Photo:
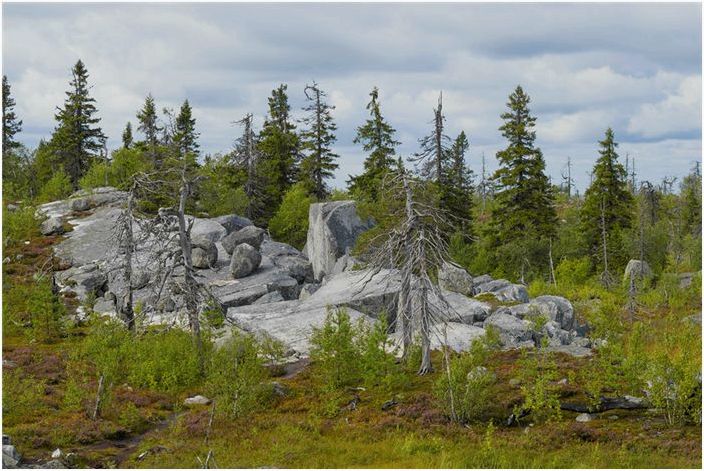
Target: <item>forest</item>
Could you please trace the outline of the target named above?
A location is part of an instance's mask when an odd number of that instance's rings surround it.
[[[442,93],[428,115],[427,135],[418,137],[416,153],[399,156],[397,131],[386,118],[380,89],[370,86],[366,120],[358,125],[354,142],[366,155],[362,173],[348,176],[344,190],[330,186],[343,155],[336,154],[335,110],[322,86],[314,81],[297,91],[281,83],[266,98],[263,126],[257,130],[254,111],[236,119],[232,148],[211,156],[200,151],[200,130],[187,98],[178,110],[162,108],[151,92],[123,129],[120,148],[108,149],[88,70],[80,59],[71,69],[64,103],[57,104],[53,134],[32,149],[22,143],[23,124],[7,77],[3,76],[2,213],[3,467],[392,467],[458,468],[553,467],[701,467],[701,336],[702,182],[699,161],[683,179],[640,180],[634,161],[620,153],[617,134],[605,122],[602,136],[594,136],[593,168],[587,190],[577,192],[569,159],[561,182],[551,181],[539,146],[529,93],[519,85],[509,91],[500,129],[505,145],[496,155],[497,171],[468,167],[473,135],[448,136]],[[100,283],[66,259],[60,250],[90,251],[70,243],[96,235],[75,221],[94,221],[99,214],[115,215],[108,245],[118,247]],[[352,219],[361,228],[331,263],[348,263],[344,269],[318,268],[317,211],[333,233]],[[367,283],[380,285],[392,278],[399,287],[392,293],[383,290],[384,307],[374,308],[333,290],[335,278],[368,272]],[[316,307],[316,316],[290,321],[308,336],[289,346],[286,335],[264,323],[283,306],[306,306],[332,292]],[[259,294],[228,305],[217,292],[226,282],[207,278],[225,249],[227,275]],[[264,257],[299,281],[290,297],[282,281],[256,281]],[[218,220],[228,233],[208,242],[196,237],[199,222]],[[294,119],[288,96],[295,93],[306,99],[302,120]],[[326,210],[341,212],[352,201],[355,214],[334,224],[325,219]],[[491,318],[508,313],[521,322],[521,333]],[[465,306],[471,304],[472,322],[457,321]],[[155,301],[142,295],[148,287],[159,292]],[[168,312],[184,313],[183,322],[173,321]],[[541,298],[552,302],[549,312],[542,309]],[[99,208],[98,196],[114,198]],[[96,308],[106,301],[112,310]]]

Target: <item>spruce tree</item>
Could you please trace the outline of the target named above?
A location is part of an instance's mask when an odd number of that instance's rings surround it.
[[[394,139],[395,129],[385,121],[381,113],[378,99],[379,89],[375,86],[370,94],[371,100],[366,107],[371,117],[363,125],[358,127],[354,143],[362,143],[363,150],[370,153],[364,163],[364,172],[357,176],[350,176],[348,183],[350,192],[361,198],[376,201],[379,194],[379,188],[384,177],[394,166],[396,162],[395,155],[395,148],[401,143]]]
[[[499,245],[527,238],[550,238],[555,234],[557,221],[553,191],[545,172],[545,163],[541,150],[535,146],[536,134],[534,130],[536,118],[531,115],[528,106],[531,100],[519,85],[510,96],[507,105],[510,110],[500,116],[505,122],[499,129],[508,141],[508,147],[496,153],[501,167],[494,174],[493,179],[497,185],[496,198],[496,208],[493,212],[492,217],[495,228],[495,243]]]
[[[142,109],[138,111],[137,118],[139,123],[138,130],[144,134],[145,138],[144,142],[150,159],[156,168],[160,168],[161,164],[161,159],[159,151],[159,134],[162,130],[158,123],[158,120],[155,103],[153,96],[148,94]]]
[[[132,148],[133,140],[132,129],[131,122],[127,122],[126,126],[122,134],[122,140],[123,148],[128,149]]]
[[[260,174],[264,183],[263,193],[264,211],[262,225],[276,211],[282,200],[283,196],[297,178],[297,165],[300,153],[300,144],[295,125],[291,120],[287,92],[287,85],[282,84],[274,90],[268,100],[269,111],[259,137],[258,148],[261,154],[260,159]]]
[[[64,167],[71,180],[73,188],[77,189],[80,178],[84,175],[93,160],[103,148],[103,141],[105,137],[100,127],[96,126],[100,120],[96,115],[95,99],[89,96],[88,73],[84,63],[80,59],[72,69],[72,79],[70,83],[70,90],[66,92],[67,97],[63,108],[59,108],[55,118],[58,123],[51,140],[51,146],[59,161]]]
[[[182,105],[175,121],[174,132],[172,137],[174,146],[182,157],[189,156],[197,157],[199,150],[199,145],[197,141],[199,134],[195,129],[196,120],[192,115],[192,109],[187,98]]]
[[[449,157],[447,164],[444,170],[445,175],[444,184],[441,188],[441,206],[449,215],[455,232],[459,232],[465,241],[469,242],[471,235],[471,218],[473,204],[472,200],[474,191],[473,184],[473,173],[466,163],[465,156],[470,144],[464,131],[461,131],[453,143],[448,153]]]
[[[311,194],[322,200],[329,194],[325,180],[333,176],[333,171],[339,167],[335,160],[340,156],[332,151],[331,146],[336,140],[335,132],[336,128],[331,112],[335,107],[328,104],[325,100],[326,95],[314,81],[312,85],[306,85],[304,91],[309,103],[304,109],[309,114],[302,120],[307,128],[301,132],[302,149],[308,152],[301,162],[300,171],[300,180]]]
[[[2,99],[3,121],[2,120],[3,129],[2,144],[3,154],[10,153],[11,151],[20,147],[20,143],[14,139],[15,135],[21,131],[22,127],[22,120],[18,120],[14,108],[16,104],[15,100],[11,97],[11,88],[5,75],[3,75],[2,82]]]
[[[594,267],[603,267],[605,273],[607,265],[612,267],[624,265],[628,256],[620,240],[624,230],[631,227],[634,208],[634,199],[628,187],[628,176],[624,167],[619,161],[616,149],[618,145],[614,140],[614,133],[610,127],[606,131],[604,140],[600,141],[599,157],[593,169],[593,179],[585,194],[580,216],[581,220],[581,230],[585,247],[592,258]]]

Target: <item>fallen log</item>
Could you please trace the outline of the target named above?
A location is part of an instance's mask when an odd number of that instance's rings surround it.
[[[561,403],[560,407],[563,410],[584,413],[604,412],[608,410],[619,409],[629,410],[638,409],[646,409],[650,406],[645,399],[626,395],[626,396],[613,398],[601,397],[599,403],[590,405],[570,403]]]

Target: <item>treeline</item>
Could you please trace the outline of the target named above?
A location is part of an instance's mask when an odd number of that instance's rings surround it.
[[[213,216],[231,213],[243,214],[270,231],[277,238],[302,247],[307,229],[307,209],[310,202],[351,197],[361,202],[359,207],[383,225],[390,205],[398,203],[385,184],[387,177],[406,165],[397,152],[396,130],[383,116],[377,87],[372,90],[366,107],[370,117],[358,127],[354,141],[367,153],[363,173],[349,177],[347,191],[332,191],[328,183],[338,166],[339,156],[333,150],[337,127],[325,93],[315,81],[303,89],[306,100],[303,120],[293,119],[287,85],[282,84],[271,92],[263,126],[257,131],[251,112],[236,122],[242,130],[228,153],[202,156],[198,142],[199,134],[188,99],[177,112],[166,108],[160,110],[150,93],[136,115],[135,125],[126,123],[120,148],[109,153],[84,63],[80,60],[74,66],[65,101],[55,114],[56,126],[50,138],[31,151],[15,139],[22,128],[7,79],[3,76],[3,187],[5,200],[43,202],[61,198],[78,189],[109,185],[128,189],[135,175],[145,173],[160,175],[165,184],[151,195],[143,208],[149,211],[175,204],[182,172],[189,173],[191,213]],[[592,173],[591,184],[582,197],[574,195],[572,176],[566,176],[564,185],[553,185],[546,174],[543,154],[536,145],[535,116],[530,112],[530,98],[519,85],[509,97],[500,130],[507,145],[496,155],[500,166],[492,176],[486,175],[483,163],[479,180],[466,162],[470,139],[463,130],[455,138],[447,135],[441,95],[427,135],[419,139],[419,151],[405,160],[414,166],[414,179],[423,183],[432,203],[450,216],[445,230],[453,258],[474,273],[488,273],[525,281],[540,278],[556,284],[558,273],[598,275],[606,286],[616,282],[629,258],[646,259],[656,272],[701,269],[701,176],[698,164],[680,183],[679,193],[673,192],[674,178],[656,182],[637,182],[619,157],[614,132],[609,128],[605,132]]]

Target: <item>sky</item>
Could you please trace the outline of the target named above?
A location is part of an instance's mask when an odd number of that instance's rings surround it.
[[[287,83],[291,106],[298,119],[305,104],[304,86],[315,80],[328,95],[338,128],[335,150],[341,157],[332,187],[344,188],[348,175],[361,173],[365,153],[353,141],[356,129],[369,116],[365,108],[371,88],[379,86],[382,114],[398,131],[399,153],[405,157],[418,151],[418,139],[430,131],[433,110],[442,91],[447,133],[452,138],[464,129],[470,141],[467,163],[479,175],[484,154],[487,174],[497,168],[496,152],[506,146],[499,129],[508,96],[519,83],[531,97],[531,110],[537,118],[537,140],[554,183],[561,181],[569,156],[578,189],[584,191],[606,127],[613,127],[621,156],[634,156],[638,179],[659,182],[666,176],[684,177],[701,157],[702,43],[701,4],[121,4],[2,4],[2,68],[9,81],[24,128],[18,139],[31,147],[52,134],[56,106],[63,104],[72,65],[80,58],[86,63],[109,149],[119,148],[121,131],[129,120],[133,123],[147,93],[152,93],[159,107],[178,108],[185,98],[193,105],[202,153],[227,153],[241,130],[232,123],[251,111],[260,126],[267,111],[267,97],[279,83]]]

